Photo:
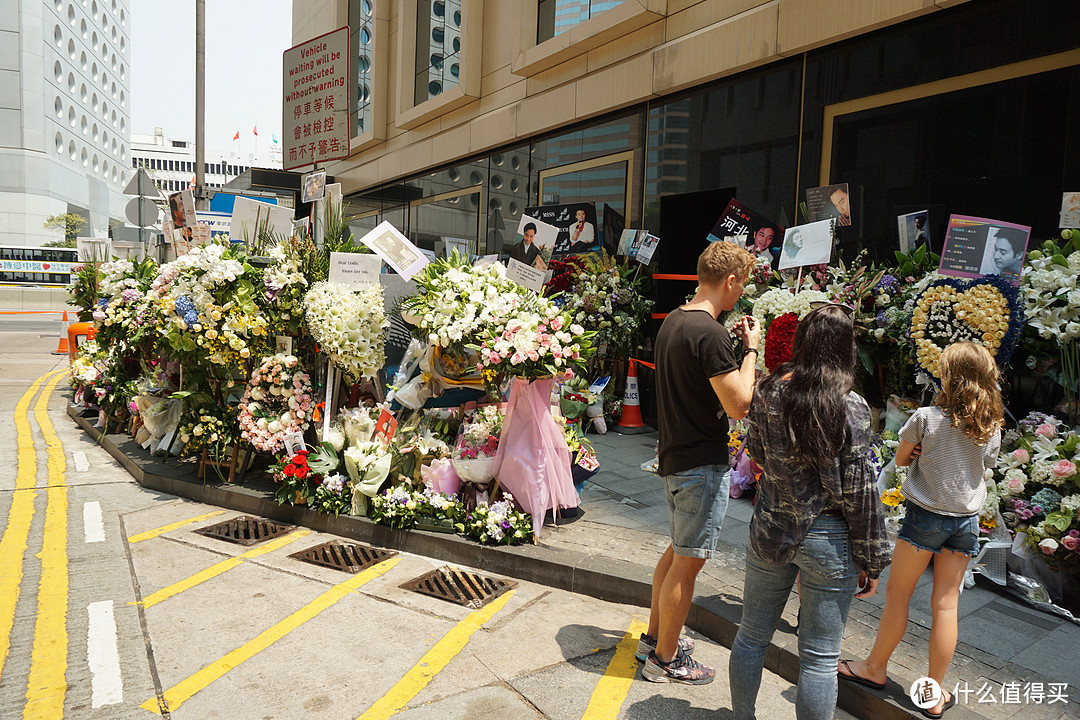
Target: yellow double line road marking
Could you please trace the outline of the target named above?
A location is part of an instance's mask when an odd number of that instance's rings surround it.
[[[220,562],[181,581],[155,592],[140,601],[144,608],[149,608],[177,594],[200,584],[242,564],[244,560],[259,556],[273,551],[309,534],[311,530],[299,530],[272,541],[264,545]],[[131,602],[130,605],[137,605],[137,602]]]
[[[469,614],[436,643],[404,677],[357,720],[374,720],[388,718],[400,711],[463,649],[473,634],[502,609],[516,591],[509,591],[482,608]]]
[[[398,563],[401,558],[391,558],[369,568],[330,589],[302,608],[248,642],[164,692],[165,707],[169,712],[174,711],[195,694],[210,684],[331,606],[351,592],[385,573]],[[140,707],[156,714],[162,713],[156,696],[144,702]]]
[[[33,518],[37,469],[37,457],[28,415],[30,403],[44,382],[54,374],[65,372],[61,370],[48,373],[35,380],[17,403],[14,414],[16,432],[17,462],[16,482],[6,528],[0,542],[0,675],[9,652],[15,612],[23,576],[23,563],[30,529]]]
[[[56,374],[42,392],[35,406],[35,417],[46,443],[48,476],[47,501],[41,559],[42,568],[38,594],[38,609],[23,720],[54,720],[63,716],[66,681],[68,638],[66,622],[69,584],[67,546],[67,512],[66,461],[63,447],[48,416],[47,407],[49,398],[62,375]]]
[[[127,537],[128,543],[133,544],[154,538],[172,530],[219,515],[225,512],[224,510],[216,510],[202,515],[172,523],[168,525]]]

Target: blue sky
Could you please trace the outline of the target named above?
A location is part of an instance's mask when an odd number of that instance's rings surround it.
[[[240,152],[254,152],[253,126],[258,125],[258,147],[261,153],[268,150],[274,133],[281,140],[281,55],[291,44],[292,0],[206,0],[206,148],[235,152],[234,134],[240,130]],[[155,127],[162,127],[168,138],[195,141],[194,98],[195,0],[176,0],[166,3],[155,0],[130,0],[131,62],[131,133],[152,134]]]

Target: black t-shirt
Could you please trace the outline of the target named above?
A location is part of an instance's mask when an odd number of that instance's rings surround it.
[[[655,345],[659,438],[659,473],[665,475],[711,464],[726,464],[728,460],[728,427],[722,406],[711,385],[710,378],[740,369],[730,333],[709,313],[703,310],[684,310],[680,308],[669,314],[659,331]]]

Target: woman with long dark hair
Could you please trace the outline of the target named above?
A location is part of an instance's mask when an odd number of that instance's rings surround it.
[[[890,553],[870,455],[870,411],[865,401],[853,391],[855,354],[854,331],[849,308],[831,302],[808,313],[795,332],[791,360],[758,383],[749,413],[748,452],[763,469],[751,524],[747,551],[742,620],[730,654],[729,677],[735,719],[754,719],[764,657],[796,578],[800,576],[799,675],[795,711],[799,720],[833,719],[837,693],[837,669],[843,633],[852,597],[867,598],[875,594],[879,575],[889,561]]]

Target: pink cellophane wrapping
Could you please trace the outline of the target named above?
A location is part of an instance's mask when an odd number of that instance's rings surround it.
[[[544,378],[530,382],[522,378],[515,378],[511,387],[501,439],[495,458],[494,472],[502,487],[509,491],[524,509],[532,515],[533,533],[539,536],[546,510],[577,507],[581,502],[574,487],[570,467],[570,453],[564,436],[551,414],[550,399],[554,378]]]

